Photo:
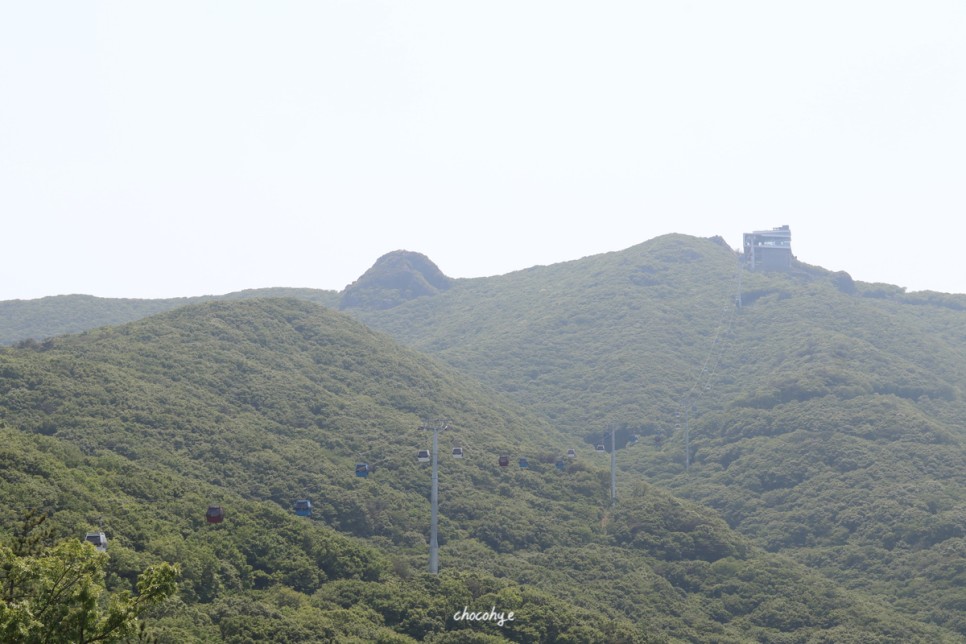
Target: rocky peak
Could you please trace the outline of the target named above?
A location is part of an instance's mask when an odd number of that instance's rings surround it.
[[[340,308],[358,308],[374,310],[388,309],[415,298],[435,295],[449,288],[452,281],[429,258],[422,254],[404,250],[397,250],[382,256],[357,280],[345,288],[341,297]]]

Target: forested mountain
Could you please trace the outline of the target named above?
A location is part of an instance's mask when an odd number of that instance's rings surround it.
[[[0,301],[0,346],[28,340],[40,341],[60,335],[78,332],[104,326],[121,324],[190,304],[223,299],[229,300],[274,297],[294,297],[333,307],[337,305],[340,295],[333,291],[292,288],[265,288],[246,290],[223,295],[159,299],[103,298],[86,295],[61,295],[29,300],[14,300]]]
[[[133,589],[138,572],[161,561],[180,565],[180,594],[143,614],[148,633],[162,641],[603,642],[698,641],[735,642],[960,641],[955,624],[929,624],[919,610],[887,606],[875,584],[848,589],[781,553],[770,553],[728,527],[713,509],[674,497],[653,482],[659,479],[696,497],[714,500],[712,457],[720,446],[709,435],[710,411],[695,415],[696,461],[687,475],[673,458],[672,435],[660,449],[640,444],[617,450],[621,468],[618,505],[610,504],[608,458],[574,437],[612,420],[601,415],[577,431],[531,403],[512,400],[513,382],[487,384],[367,328],[347,315],[296,299],[258,299],[189,305],[132,323],[0,349],[0,522],[7,528],[0,554],[11,563],[20,516],[49,515],[47,542],[68,542],[98,529],[108,536],[105,585],[114,595]],[[447,418],[440,468],[440,575],[425,570],[431,472],[413,456],[431,440],[422,425]],[[931,445],[956,446],[956,433],[930,425],[907,440],[936,435]],[[515,612],[513,621],[457,620],[463,610]],[[313,516],[295,517],[291,504],[302,497],[313,500]],[[214,503],[226,509],[223,523],[206,524],[205,509]],[[440,303],[463,287],[459,281],[430,299]],[[0,629],[10,626],[9,603],[0,602]],[[368,477],[355,475],[359,462],[369,463]],[[496,464],[502,453],[514,459],[511,468]],[[465,449],[464,459],[450,457],[453,444]],[[0,565],[5,589],[13,568]],[[569,447],[577,456],[556,465]],[[660,421],[641,420],[641,433]],[[936,512],[949,511],[940,495]],[[746,405],[738,412],[770,410]]]
[[[6,478],[34,490],[62,536],[90,529],[107,508],[138,507],[148,497],[163,527],[184,540],[176,557],[136,540],[124,569],[118,569],[131,525],[154,521],[154,514],[113,527],[121,538],[111,552],[112,584],[128,583],[148,562],[212,556],[186,553],[223,526],[203,526],[196,507],[226,497],[262,518],[252,524],[267,530],[268,516],[343,542],[381,563],[368,584],[419,584],[422,607],[441,599],[424,575],[427,475],[411,454],[429,440],[414,429],[425,417],[450,417],[459,430],[444,439],[466,444],[468,458],[442,477],[467,497],[460,502],[441,494],[444,573],[467,583],[464,573],[547,593],[567,603],[560,610],[596,612],[569,625],[607,623],[636,638],[847,641],[844,632],[897,641],[966,640],[966,496],[964,484],[966,296],[908,292],[796,262],[788,272],[750,272],[721,240],[669,235],[621,251],[489,278],[451,279],[422,254],[391,252],[342,293],[281,288],[226,296],[290,295],[344,311],[424,355],[414,354],[328,310],[287,300],[192,306],[119,327],[44,341],[51,335],[134,319],[190,302],[102,300],[80,296],[0,303],[4,342],[36,338],[1,352],[0,411],[9,463],[43,462],[33,470],[9,466]],[[184,598],[192,613],[158,619],[159,627],[228,638],[220,603],[243,596],[269,613],[263,624],[279,625],[281,587],[302,593],[295,604],[325,622],[334,604],[317,601],[322,588],[291,586],[277,560],[258,559],[251,546],[233,540],[237,570],[225,593],[202,597],[187,565]],[[196,491],[189,508],[166,510],[174,499],[105,488],[103,472],[122,467],[124,481],[169,477]],[[456,625],[439,610],[423,630],[405,628],[379,608],[363,622],[407,637],[440,637]],[[616,428],[620,504],[609,509],[607,462],[592,449]],[[318,495],[316,518],[296,522],[286,511],[294,498]],[[29,503],[4,483],[4,525],[11,525]],[[493,468],[493,460],[503,451],[530,455],[529,470]],[[356,479],[351,468],[360,457],[378,465],[369,479]],[[582,454],[561,473],[552,464],[567,446]],[[795,587],[769,604],[758,591],[765,587]],[[513,632],[488,625],[488,634],[526,640],[519,622]],[[77,476],[66,466],[102,494],[76,493]],[[292,333],[290,319],[323,332]],[[361,357],[342,344],[369,346]],[[850,607],[837,610],[820,595]]]
[[[847,275],[796,262],[788,272],[749,272],[721,241],[670,235],[622,251],[480,280],[459,281],[444,293],[410,300],[389,310],[350,308],[357,317],[413,347],[432,354],[523,403],[569,435],[593,441],[612,424],[642,436],[641,447],[621,455],[621,470],[719,510],[731,526],[768,551],[783,553],[849,587],[874,594],[911,617],[940,624],[966,638],[966,386],[966,296],[905,292],[894,286],[855,282]]]

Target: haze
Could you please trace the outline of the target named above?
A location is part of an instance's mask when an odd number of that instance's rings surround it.
[[[342,290],[385,253],[399,248],[425,253],[450,277],[488,276],[625,248],[663,234],[720,235],[737,249],[743,232],[789,224],[797,259],[867,281],[966,294],[966,276],[958,256],[966,211],[966,4],[954,0],[919,2],[484,2],[7,2],[0,9],[0,216],[3,226],[1,300],[71,293],[148,298],[212,294],[274,285]]]

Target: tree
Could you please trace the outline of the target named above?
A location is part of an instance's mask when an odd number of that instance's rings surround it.
[[[144,638],[144,628],[138,617],[144,610],[161,602],[174,594],[179,571],[177,566],[165,563],[150,566],[138,578],[136,596],[127,591],[108,594],[105,584],[105,568],[108,556],[84,541],[69,539],[51,546],[39,547],[33,552],[18,552],[5,545],[0,545],[0,636],[3,641],[36,644],[119,642],[133,637]]]

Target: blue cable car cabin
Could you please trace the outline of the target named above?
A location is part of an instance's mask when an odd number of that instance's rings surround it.
[[[104,532],[88,532],[86,535],[84,540],[94,545],[95,549],[100,552],[106,552],[107,548],[107,539]]]
[[[307,517],[312,515],[312,505],[310,500],[306,499],[300,499],[295,502],[294,509],[296,515],[301,516],[305,516]]]
[[[208,524],[218,524],[223,522],[225,514],[223,509],[221,506],[213,505],[208,507],[205,517]]]
[[[507,467],[509,464],[509,459],[508,455],[503,454],[505,455],[500,455],[498,460],[499,466],[503,467]]]
[[[420,462],[429,462],[431,459],[429,450],[424,449],[420,449],[417,453],[417,460]]]
[[[556,469],[561,470],[561,471],[565,469],[565,465],[564,461],[561,459],[556,461],[555,465]]]
[[[355,469],[355,473],[357,477],[368,477],[369,467],[368,463],[357,463]]]
[[[529,466],[528,459],[525,457],[521,457],[518,461],[519,467],[522,469],[527,469]]]

